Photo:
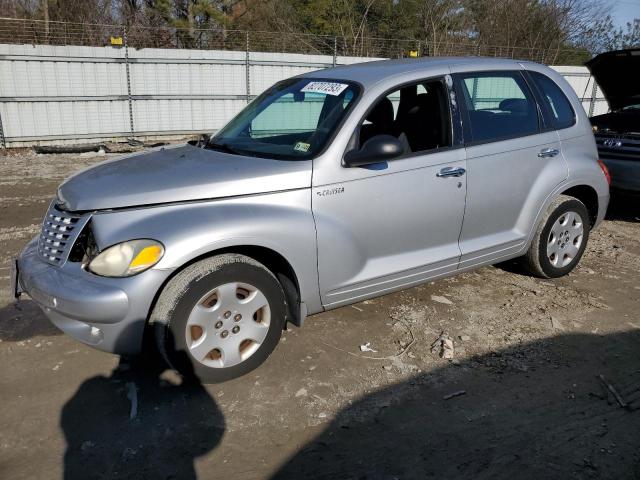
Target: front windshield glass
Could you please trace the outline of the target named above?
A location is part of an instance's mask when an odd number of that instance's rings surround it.
[[[278,83],[259,96],[234,118],[209,141],[208,148],[218,149],[231,153],[277,159],[308,159],[321,152],[359,94],[361,89],[355,84],[345,81],[304,78],[287,80]]]

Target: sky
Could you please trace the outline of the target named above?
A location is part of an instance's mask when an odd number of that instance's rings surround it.
[[[631,22],[635,18],[640,18],[640,0],[614,0],[612,3],[613,7],[612,16],[615,25],[624,27],[627,22]]]

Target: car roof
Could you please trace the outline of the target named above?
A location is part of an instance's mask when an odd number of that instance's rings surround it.
[[[299,77],[305,77],[329,79],[337,79],[358,82],[366,88],[389,78],[422,70],[426,73],[440,74],[449,73],[449,67],[465,66],[471,70],[476,69],[480,71],[495,68],[506,68],[521,69],[524,62],[508,59],[500,59],[484,57],[423,57],[421,58],[411,58],[388,60],[381,60],[350,64],[307,73]]]

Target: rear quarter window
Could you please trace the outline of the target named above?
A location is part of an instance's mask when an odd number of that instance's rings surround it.
[[[554,81],[545,75],[538,72],[530,71],[529,73],[536,86],[540,92],[546,105],[552,124],[555,129],[562,129],[567,128],[575,124],[575,113],[570,102],[564,93]]]

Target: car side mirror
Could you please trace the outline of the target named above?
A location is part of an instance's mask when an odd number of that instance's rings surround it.
[[[187,142],[190,145],[194,146],[198,148],[202,148],[208,144],[210,139],[210,135],[208,134],[201,134],[197,140],[191,140]]]
[[[209,143],[211,136],[212,135],[206,134],[202,134],[200,137],[198,144],[198,147],[203,148]]]
[[[349,168],[362,166],[379,163],[397,158],[405,152],[402,144],[395,136],[383,134],[385,135],[377,135],[367,140],[360,150],[353,150],[346,153],[344,157],[344,166]]]

